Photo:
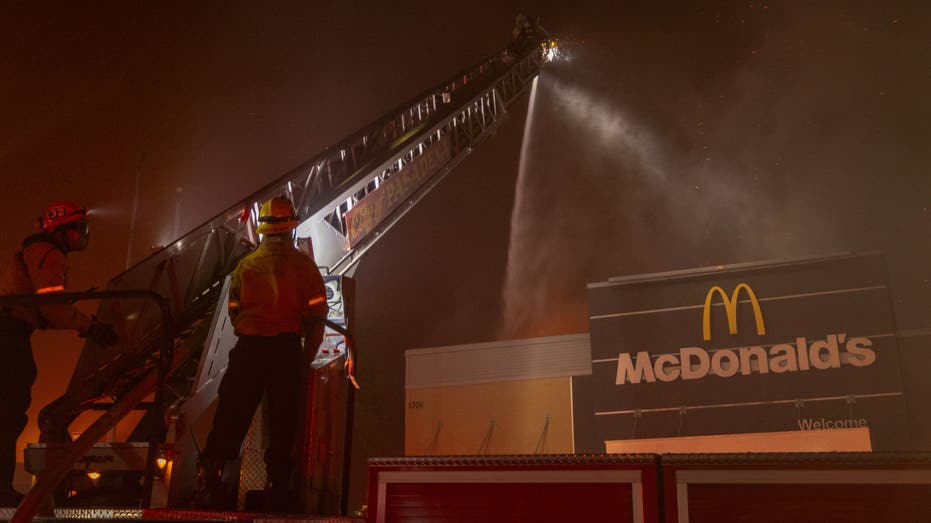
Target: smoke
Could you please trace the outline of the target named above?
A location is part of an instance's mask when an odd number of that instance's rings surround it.
[[[658,145],[649,131],[629,114],[581,86],[567,82],[557,74],[545,75],[535,83],[528,114],[512,217],[507,276],[504,289],[505,316],[502,337],[517,337],[543,335],[578,329],[579,318],[570,311],[585,310],[584,297],[579,293],[591,268],[607,261],[599,258],[603,253],[616,260],[612,252],[634,253],[633,247],[656,235],[655,224],[656,213],[662,202],[656,198],[654,187],[670,184],[670,178]],[[643,201],[644,205],[629,205],[631,197]],[[550,142],[556,136],[559,146]]]
[[[617,49],[590,47],[574,54],[574,62],[547,69],[539,80],[528,120],[512,218],[501,337],[510,338],[588,331],[586,284],[613,276],[761,260],[795,258],[877,248],[886,251],[892,265],[901,256],[902,272],[918,282],[927,277],[905,254],[913,236],[927,238],[928,224],[908,215],[928,206],[929,178],[922,173],[931,166],[920,137],[929,137],[928,124],[917,115],[928,113],[929,103],[915,93],[919,85],[892,82],[907,64],[923,64],[928,46],[898,47],[918,37],[917,27],[902,35],[892,22],[866,22],[866,15],[823,8],[779,13],[759,20],[737,40],[729,42],[715,35],[721,53],[700,59],[680,51],[683,42],[657,40],[657,46],[623,51],[631,61],[618,63]]]

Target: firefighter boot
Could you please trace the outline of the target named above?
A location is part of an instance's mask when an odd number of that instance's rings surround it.
[[[268,481],[264,492],[265,504],[265,511],[274,513],[287,512],[292,508],[290,487],[291,471],[290,463],[272,463],[270,462],[267,467],[267,471]]]
[[[221,481],[225,460],[203,457],[198,464],[196,491],[192,500],[192,508],[199,509],[213,510],[228,509],[229,499],[226,488]]]
[[[23,494],[15,490],[11,486],[6,488],[0,488],[0,507],[10,508],[11,507],[18,507],[24,496]]]
[[[17,507],[23,498],[23,494],[17,491],[13,487],[13,481],[16,465],[16,441],[20,431],[25,424],[25,416],[22,416],[23,420],[22,426],[18,424],[5,426],[0,425],[0,508]]]
[[[283,484],[277,484],[270,482],[266,487],[264,492],[265,504],[265,511],[271,513],[282,513],[291,511],[291,493],[288,487],[287,483]]]

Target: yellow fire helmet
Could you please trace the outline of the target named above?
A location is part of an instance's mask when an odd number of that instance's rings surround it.
[[[264,235],[277,234],[289,231],[295,229],[299,223],[299,219],[290,200],[283,197],[275,197],[265,202],[262,206],[259,213],[257,232]]]

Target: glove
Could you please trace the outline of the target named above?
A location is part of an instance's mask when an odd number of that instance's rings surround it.
[[[89,339],[102,347],[110,347],[114,345],[118,342],[119,338],[114,329],[108,324],[97,321],[94,321],[83,336]]]

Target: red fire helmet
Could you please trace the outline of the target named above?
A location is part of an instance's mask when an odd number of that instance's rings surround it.
[[[84,221],[87,214],[86,208],[78,207],[74,202],[68,201],[58,201],[51,204],[47,209],[44,215],[39,218],[40,225],[43,232],[50,232],[62,226],[72,223]]]

